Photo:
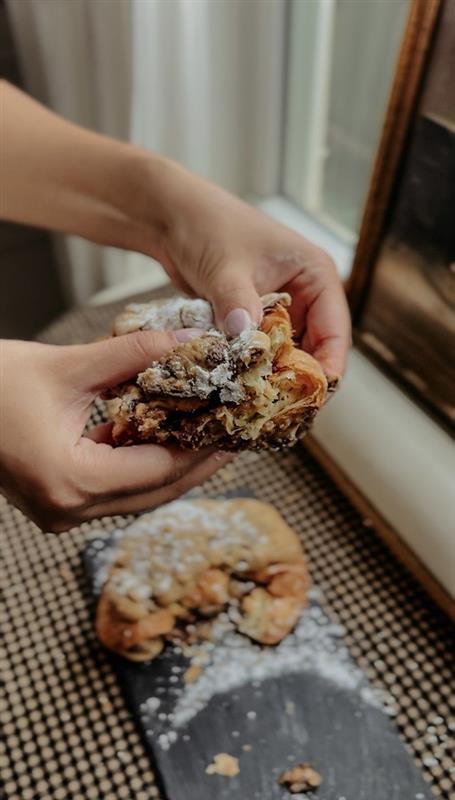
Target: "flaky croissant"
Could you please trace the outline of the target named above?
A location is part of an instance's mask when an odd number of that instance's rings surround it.
[[[171,442],[194,450],[207,445],[215,445],[225,450],[277,448],[293,444],[305,434],[326,398],[327,381],[320,365],[312,356],[294,346],[289,312],[290,298],[288,294],[269,294],[262,298],[264,315],[259,329],[249,329],[230,341],[215,327],[210,305],[205,300],[190,300],[179,297],[153,303],[130,305],[115,321],[113,334],[119,335],[142,329],[175,329],[183,327],[201,328],[201,336],[178,346],[131,381],[120,386],[114,392],[115,400],[111,404],[114,441],[120,445],[142,442]]]
[[[225,501],[204,499],[175,501],[137,519],[126,528],[113,553],[109,573],[99,598],[96,615],[96,630],[101,643],[130,660],[147,661],[158,655],[169,640],[198,636],[198,626],[202,619],[204,631],[224,608],[234,610],[235,627],[252,640],[268,645],[277,644],[292,630],[306,605],[310,580],[300,542],[296,534],[272,506],[249,498],[239,498]]]

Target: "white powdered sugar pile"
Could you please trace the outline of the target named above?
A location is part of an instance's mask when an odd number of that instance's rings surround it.
[[[132,330],[176,330],[182,328],[196,328],[207,331],[214,326],[214,319],[211,305],[206,300],[200,299],[191,300],[183,297],[174,297],[167,300],[148,303],[133,303],[127,306],[125,311],[130,317],[129,322],[133,325]]]
[[[336,640],[345,633],[341,625],[333,624],[318,605],[311,605],[303,614],[294,631],[275,647],[260,647],[237,632],[228,614],[221,615],[214,627],[213,642],[200,643],[193,648],[198,654],[191,659],[194,664],[204,663],[204,657],[209,659],[198,680],[184,687],[174,710],[173,727],[180,728],[204,708],[214,695],[233,690],[249,682],[260,682],[267,679],[288,674],[310,671],[333,682],[342,688],[360,691],[366,702],[379,707],[384,705],[385,696],[367,685],[363,674],[352,661],[346,647]]]
[[[89,541],[87,552],[88,560],[93,559],[95,562],[95,568],[92,575],[92,585],[95,596],[98,596],[107,580],[113,563],[118,554],[118,543],[125,535],[126,531],[122,529],[116,529],[110,536],[108,545],[104,539],[98,538],[98,535]]]
[[[261,647],[237,632],[232,617],[236,612],[235,608],[219,616],[214,625],[212,639],[184,648],[184,655],[189,657],[191,666],[202,668],[199,677],[192,683],[185,684],[181,675],[172,674],[169,679],[169,686],[159,689],[164,695],[168,691],[177,698],[172,712],[155,714],[161,702],[158,697],[152,696],[141,706],[143,722],[149,734],[155,736],[159,733],[158,742],[165,751],[176,740],[184,726],[206,707],[214,696],[235,690],[249,683],[257,687],[264,680],[289,674],[314,673],[344,689],[357,691],[367,704],[380,708],[390,715],[395,713],[392,697],[370,686],[361,670],[354,664],[345,645],[338,640],[344,633],[342,626],[333,623],[314,600],[320,593],[314,588],[310,593],[314,601],[304,613],[294,631],[275,647]]]

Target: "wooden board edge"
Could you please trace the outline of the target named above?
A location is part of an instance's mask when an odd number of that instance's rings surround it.
[[[455,622],[455,600],[428,569],[379,511],[372,504],[322,446],[315,439],[311,434],[305,438],[303,445],[328,474],[340,490],[350,501],[360,514],[371,521],[374,530],[398,559],[414,576],[439,607]]]

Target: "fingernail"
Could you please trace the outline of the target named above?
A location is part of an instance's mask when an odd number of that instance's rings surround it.
[[[175,335],[178,341],[183,343],[200,337],[205,331],[195,328],[188,328],[186,329],[180,329],[175,331]]]
[[[236,308],[228,313],[224,321],[224,329],[228,336],[233,337],[238,335],[247,328],[252,327],[252,320],[249,313],[244,308]]]

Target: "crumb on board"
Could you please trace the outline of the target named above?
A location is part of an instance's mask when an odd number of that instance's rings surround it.
[[[235,777],[240,771],[237,758],[225,753],[219,753],[214,756],[213,762],[207,766],[205,772],[210,775],[217,774],[226,777]]]
[[[295,794],[307,791],[312,791],[319,787],[322,782],[322,778],[314,769],[310,763],[300,763],[291,769],[283,772],[278,779],[278,783],[285,786],[291,794]]]
[[[292,701],[287,701],[285,705],[285,710],[287,715],[292,716],[295,714],[295,703]]]
[[[202,666],[194,664],[188,668],[184,674],[184,683],[189,684],[195,682],[200,675],[202,671]]]
[[[250,744],[245,744],[242,746],[242,750],[246,752],[250,752],[252,749],[252,745]]]

